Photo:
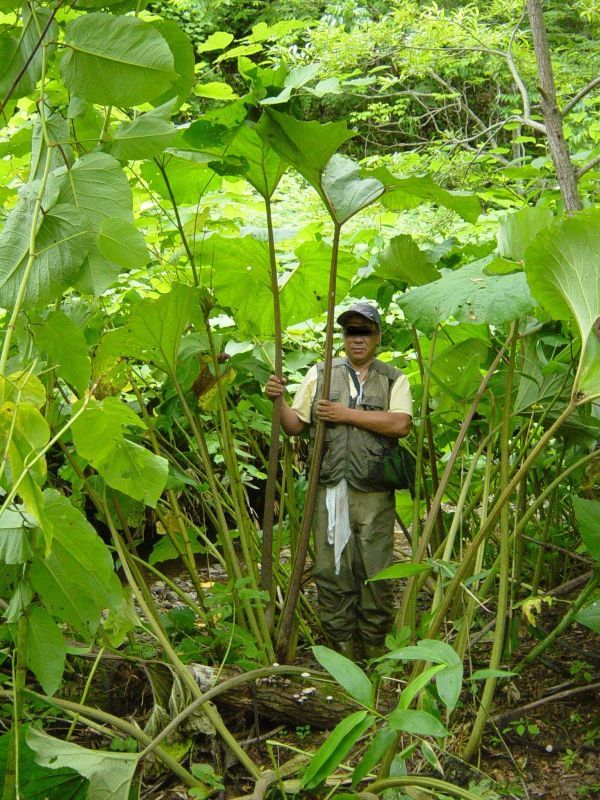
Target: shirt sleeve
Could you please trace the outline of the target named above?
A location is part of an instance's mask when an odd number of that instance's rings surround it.
[[[291,408],[297,413],[299,418],[305,423],[310,424],[312,405],[316,389],[317,379],[317,370],[316,366],[312,366],[308,371],[296,393]]]
[[[389,411],[396,413],[404,413],[413,416],[413,406],[409,383],[406,375],[402,374],[394,383],[391,390],[390,395]]]

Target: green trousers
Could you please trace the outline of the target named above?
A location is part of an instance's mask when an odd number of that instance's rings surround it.
[[[372,644],[380,644],[391,628],[394,614],[392,581],[364,582],[391,564],[393,559],[393,535],[395,519],[395,507],[394,492],[364,492],[348,487],[349,516],[352,535],[342,554],[339,575],[335,571],[334,548],[327,541],[326,487],[319,486],[313,518],[313,532],[315,547],[315,563],[314,576],[317,588],[319,614],[324,634],[334,642],[343,642],[355,637]]]

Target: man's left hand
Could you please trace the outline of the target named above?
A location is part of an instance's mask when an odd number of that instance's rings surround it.
[[[321,400],[317,402],[316,413],[318,418],[326,422],[333,423],[347,423],[350,409],[345,405],[327,400]]]

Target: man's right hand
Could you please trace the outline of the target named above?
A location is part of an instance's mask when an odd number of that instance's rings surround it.
[[[265,386],[265,392],[268,398],[273,401],[283,396],[287,382],[285,378],[279,378],[275,375],[271,375],[268,380]]]

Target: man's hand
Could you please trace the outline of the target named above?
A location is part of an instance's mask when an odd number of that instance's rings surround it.
[[[280,417],[282,428],[289,435],[297,435],[301,433],[306,426],[295,411],[287,404],[284,397],[287,380],[284,378],[280,378],[271,374],[265,386],[265,393],[270,400],[275,403],[279,403]]]
[[[327,400],[321,400],[317,402],[316,411],[317,417],[322,420],[329,423],[350,423],[348,412],[351,410],[345,405]]]
[[[285,388],[287,382],[285,378],[279,378],[275,375],[271,375],[268,380],[265,386],[265,392],[268,398],[273,401],[284,396]]]

